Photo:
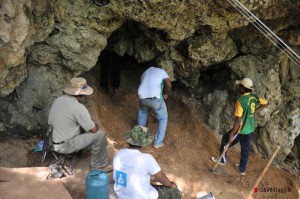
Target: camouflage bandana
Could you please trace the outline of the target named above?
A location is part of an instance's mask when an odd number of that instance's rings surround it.
[[[137,125],[133,127],[133,128],[129,133],[128,131],[125,135],[125,138],[129,144],[137,146],[142,146],[144,147],[152,143],[153,141],[153,137],[149,131],[147,127],[145,127]]]

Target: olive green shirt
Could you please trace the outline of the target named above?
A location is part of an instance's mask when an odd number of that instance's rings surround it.
[[[53,142],[58,143],[67,140],[75,136],[80,134],[80,126],[86,131],[88,131],[94,127],[95,127],[95,123],[92,120],[89,112],[83,104],[79,103],[77,99],[73,96],[69,95],[64,95],[57,98],[54,102],[50,110],[48,121],[48,124],[53,126]]]

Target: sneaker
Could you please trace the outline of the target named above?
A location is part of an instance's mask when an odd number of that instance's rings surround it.
[[[113,171],[113,169],[112,165],[109,165],[105,167],[91,167],[90,165],[90,170],[97,170],[95,169],[103,171],[107,173],[109,173]]]
[[[218,158],[216,157],[211,157],[211,160],[216,163],[218,160]],[[220,161],[219,164],[224,166],[226,164],[224,162]]]
[[[237,170],[239,171],[242,176],[245,176],[245,172],[241,172],[239,169],[239,164],[237,164],[235,165]]]
[[[156,144],[158,145],[154,144],[153,146],[155,149],[156,147],[156,149],[164,146],[163,142],[162,144]]]

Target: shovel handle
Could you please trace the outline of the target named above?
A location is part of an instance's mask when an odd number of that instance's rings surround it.
[[[246,198],[246,199],[250,199],[251,196],[254,190],[257,186],[265,174],[272,162],[278,152],[280,148],[280,146],[277,146],[277,147],[273,154],[269,160],[267,164],[263,170],[260,174],[257,180],[248,194]]]
[[[224,149],[220,156],[219,156],[217,161],[212,170],[214,171],[220,162],[221,159],[224,155],[229,147],[229,143],[227,144],[226,144]]]

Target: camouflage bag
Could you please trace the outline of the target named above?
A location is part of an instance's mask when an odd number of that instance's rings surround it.
[[[142,146],[144,147],[152,143],[153,141],[153,137],[149,131],[150,130],[146,127],[141,126],[137,125],[133,127],[133,128],[129,133],[128,131],[125,135],[125,138],[129,144],[137,146]]]

